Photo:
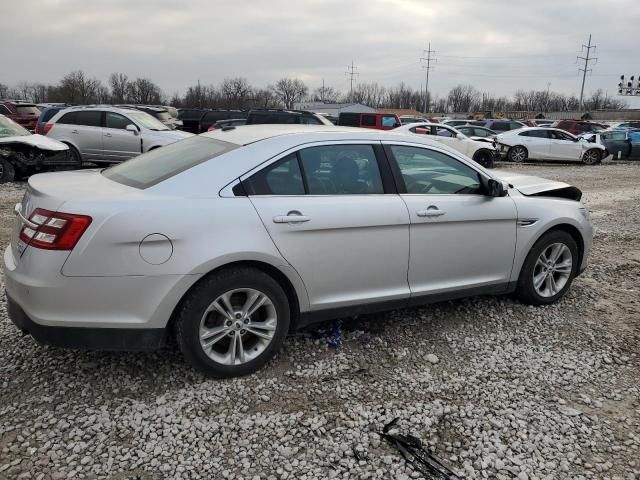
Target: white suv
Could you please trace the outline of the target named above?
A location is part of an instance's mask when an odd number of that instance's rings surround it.
[[[192,136],[190,133],[172,130],[147,113],[132,108],[104,106],[94,107],[74,107],[62,110],[49,120],[44,129],[46,135],[67,144],[70,148],[72,156],[78,160],[94,162],[118,163],[148,151]]]

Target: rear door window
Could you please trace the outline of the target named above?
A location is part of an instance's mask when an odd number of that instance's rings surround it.
[[[62,124],[76,124],[77,118],[77,111],[72,111],[74,112],[69,112],[62,115],[61,117],[57,122],[57,123]]]
[[[367,127],[375,127],[376,125],[376,119],[377,119],[376,115],[362,115],[361,120],[361,125]]]
[[[61,110],[58,109],[50,109],[45,112],[41,121],[43,122],[47,122],[49,120],[56,114]]]
[[[120,164],[107,169],[102,172],[105,177],[122,184],[142,189],[148,188],[195,166],[222,155],[240,146],[235,144],[201,136],[194,136],[184,140],[155,149]]]
[[[101,127],[102,125],[102,111],[77,111],[76,114],[76,119],[75,124],[84,126]]]

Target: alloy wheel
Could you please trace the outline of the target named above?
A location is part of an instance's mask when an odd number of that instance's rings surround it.
[[[599,159],[599,155],[597,151],[593,150],[587,150],[583,155],[583,162],[588,165],[593,165],[597,163]]]
[[[563,289],[571,277],[573,266],[573,259],[570,249],[563,243],[553,243],[543,250],[537,260],[533,270],[533,286],[538,295],[546,298],[555,296]]]
[[[510,157],[512,161],[517,162],[523,162],[526,158],[526,152],[524,148],[522,147],[516,146],[518,147],[513,147]]]
[[[248,362],[259,356],[270,344],[274,336],[278,320],[276,311],[273,301],[264,293],[255,289],[247,288],[239,288],[225,292],[214,300],[205,311],[200,322],[199,334],[200,344],[205,354],[212,360],[218,363],[228,365],[240,365]]]

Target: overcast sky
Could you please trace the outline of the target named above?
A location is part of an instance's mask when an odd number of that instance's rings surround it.
[[[349,85],[346,69],[353,59],[360,74],[356,81],[394,85],[402,81],[417,88],[425,82],[419,59],[429,40],[438,60],[430,78],[430,90],[440,96],[459,83],[469,83],[492,94],[511,95],[516,89],[546,89],[579,94],[580,80],[576,58],[591,32],[598,62],[587,80],[586,93],[601,87],[615,96],[619,74],[640,74],[640,0],[541,0],[524,2],[507,0],[245,0],[232,2],[209,0],[1,0],[0,57],[0,82],[11,85],[21,80],[55,83],[67,72],[78,68],[105,81],[113,71],[151,78],[169,95],[197,82],[216,83],[229,76],[244,76],[254,85],[265,86],[284,76],[302,78],[312,89],[323,83],[347,92]]]

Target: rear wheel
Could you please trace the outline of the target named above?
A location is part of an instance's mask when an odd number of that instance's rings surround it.
[[[12,164],[5,159],[0,157],[0,184],[3,183],[12,182],[15,177],[15,170]]]
[[[514,146],[509,150],[507,155],[509,160],[513,162],[517,162],[518,163],[523,162],[527,159],[528,155],[526,148],[519,146]]]
[[[567,232],[556,230],[543,235],[534,245],[528,255],[523,266],[518,283],[517,296],[525,303],[535,305],[541,305],[553,303],[562,297],[569,288],[578,269],[578,249],[575,241]]]
[[[215,273],[196,286],[188,295],[178,313],[176,320],[176,340],[185,358],[196,368],[206,375],[215,378],[230,377],[250,374],[262,367],[275,355],[282,345],[289,328],[290,314],[287,297],[280,285],[270,276],[259,270],[244,267]]]
[[[601,153],[600,151],[595,149],[585,151],[582,158],[583,163],[587,165],[594,165],[600,162],[601,158]]]

